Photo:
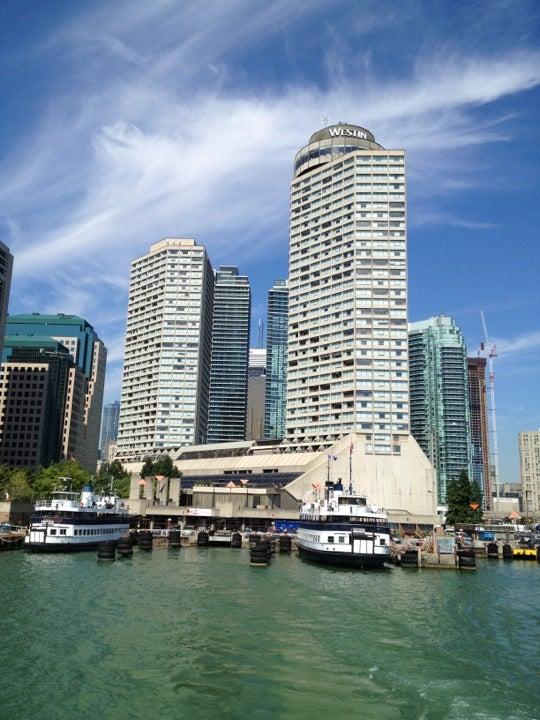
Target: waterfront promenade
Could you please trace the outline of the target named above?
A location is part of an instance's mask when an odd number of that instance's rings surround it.
[[[0,718],[24,720],[135,720],[180,718],[234,720],[326,720],[330,718],[457,720],[478,718],[528,720],[537,717],[540,700],[537,672],[539,585],[537,564],[480,561],[477,573],[434,573],[394,568],[378,572],[337,570],[304,563],[295,556],[275,556],[269,568],[250,568],[246,550],[185,548],[175,553],[162,549],[113,563],[97,563],[95,553],[55,556],[3,553],[0,564],[0,584],[3,684]]]

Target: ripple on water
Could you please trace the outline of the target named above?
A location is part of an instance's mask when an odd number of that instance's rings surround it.
[[[58,557],[7,553],[0,556],[0,587],[3,678],[0,717],[34,720],[138,720],[188,717],[192,720],[286,720],[358,718],[365,720],[533,720],[540,705],[537,669],[539,567],[498,563],[483,564],[475,574],[406,572],[399,569],[363,573],[328,569],[302,562],[295,556],[275,558],[268,569],[250,568],[245,551],[192,548],[173,554],[160,550],[113,563],[97,563],[93,554]]]

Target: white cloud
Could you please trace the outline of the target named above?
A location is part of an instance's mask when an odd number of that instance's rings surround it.
[[[503,339],[505,338],[492,339],[496,346],[498,355],[504,356],[527,353],[533,351],[540,351],[540,330],[536,330],[511,338]]]
[[[508,139],[507,117],[478,119],[477,107],[528,89],[540,81],[539,53],[519,52],[493,57],[438,56],[418,63],[412,73],[385,84],[372,67],[367,74],[365,52],[358,56],[358,74],[353,66],[329,79],[325,86],[276,86],[256,92],[233,82],[229,55],[252,48],[309,12],[308,6],[284,1],[254,4],[245,0],[201,7],[199,2],[178,3],[162,0],[146,4],[110,5],[58,30],[41,51],[70,61],[71,74],[37,126],[36,134],[14,149],[0,167],[0,220],[11,228],[16,261],[13,300],[18,310],[42,298],[39,309],[79,312],[93,322],[111,348],[111,366],[121,358],[119,320],[125,312],[130,260],[146,251],[149,244],[166,235],[192,236],[207,245],[213,260],[240,263],[286,253],[288,188],[294,154],[320,124],[321,113],[363,124],[385,145],[408,148],[412,192],[426,196],[479,181],[475,166],[454,150]],[[445,222],[475,229],[489,229],[491,223],[432,212],[416,218],[416,222]]]

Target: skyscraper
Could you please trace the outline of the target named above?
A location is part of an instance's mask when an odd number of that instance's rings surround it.
[[[265,405],[265,421],[264,436],[268,439],[280,439],[285,436],[286,402],[288,311],[288,289],[286,280],[276,280],[273,286],[268,292],[267,325],[266,376]]]
[[[159,448],[176,447],[205,442],[207,433],[213,293],[213,273],[205,248],[192,239],[167,238],[150,246],[149,253],[133,261],[131,267],[125,355],[118,435],[118,456],[122,459],[140,458]]]
[[[524,514],[537,518],[540,513],[540,429],[535,431],[519,432],[519,439],[520,469]]]
[[[2,367],[0,371],[0,463],[12,467],[25,467],[35,469],[48,466],[62,459],[77,459],[85,469],[94,472],[96,468],[95,460],[90,464],[85,446],[85,393],[87,382],[83,372],[75,363],[69,351],[62,343],[47,336],[31,335],[6,336]]]
[[[468,383],[469,405],[471,447],[472,457],[472,479],[476,481],[482,490],[484,509],[490,509],[492,495],[489,462],[489,448],[486,385],[486,359],[482,357],[469,357],[468,362]]]
[[[4,339],[6,332],[6,323],[11,285],[13,261],[13,257],[10,252],[8,247],[4,243],[0,242],[0,357],[1,357]]]
[[[249,351],[251,303],[251,290],[247,276],[239,275],[237,266],[222,266],[215,273],[215,280],[212,337],[212,351],[208,427],[208,442],[212,443],[245,440],[246,436],[247,408],[247,382]]]
[[[297,152],[292,180],[289,259],[289,296],[286,442],[290,448],[317,449],[328,446],[351,431],[361,432],[368,453],[400,454],[400,439],[409,435],[407,344],[407,296],[405,170],[403,150],[387,150],[376,142],[371,132],[355,125],[337,124],[314,133],[306,146]]]
[[[248,379],[247,426],[246,439],[259,440],[263,438],[264,432],[265,400],[266,372],[266,350],[262,348],[250,348],[249,353]]]
[[[100,441],[99,446],[101,460],[106,459],[108,446],[111,442],[115,442],[117,438],[120,407],[120,402],[116,400],[108,403],[104,406],[101,426]]]
[[[466,349],[462,333],[450,317],[438,316],[427,320],[409,324],[410,405],[412,433],[420,446],[435,467],[437,478],[437,495],[439,504],[445,504],[448,481],[457,479],[462,470],[466,470],[472,479],[467,362]]]
[[[107,350],[92,326],[84,319],[78,316],[60,313],[55,315],[44,315],[35,313],[27,315],[9,315],[6,325],[6,335],[15,336],[39,336],[52,338],[67,348],[76,366],[81,370],[85,377],[84,436],[81,440],[77,458],[84,467],[95,470],[99,452],[99,440],[105,377]]]

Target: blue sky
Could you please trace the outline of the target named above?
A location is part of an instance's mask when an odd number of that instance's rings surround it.
[[[364,125],[385,147],[404,147],[408,152],[410,320],[440,313],[451,314],[463,329],[472,355],[481,341],[480,307],[484,310],[499,352],[496,368],[497,397],[502,480],[518,479],[517,431],[540,427],[539,123],[540,97],[539,3],[526,1],[454,2],[285,1],[231,0],[215,3],[170,0],[98,2],[4,0],[0,7],[2,83],[0,150],[0,235],[16,255],[10,311],[71,312],[85,316],[109,345],[107,398],[119,397],[130,261],[164,235],[190,236],[207,245],[213,264],[236,264],[252,278],[255,319],[264,313],[267,287],[287,273],[288,194],[294,153],[321,124],[322,117]]]

